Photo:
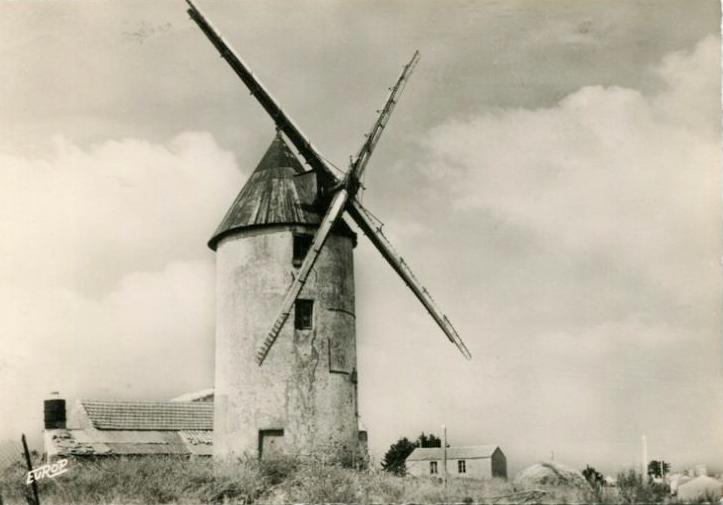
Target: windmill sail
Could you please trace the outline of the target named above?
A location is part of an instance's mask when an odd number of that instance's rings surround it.
[[[353,198],[358,188],[358,179],[363,171],[396,102],[396,96],[400,93],[407,78],[418,61],[418,52],[405,68],[386,105],[343,182],[338,179],[329,163],[325,160],[292,120],[281,108],[270,94],[233,49],[221,36],[191,0],[185,0],[189,6],[188,13],[271,117],[278,129],[286,135],[309,165],[320,175],[322,185],[328,189],[334,189],[335,193],[326,215],[316,234],[312,247],[302,265],[299,275],[288,291],[280,314],[257,354],[257,361],[261,363],[275,340],[289,313],[327,237],[344,210],[348,212],[379,251],[410,288],[447,336],[467,359],[471,358],[469,351],[449,321],[416,278],[409,268],[370,218],[367,211]]]
[[[261,365],[269,352],[289,316],[293,306],[303,287],[318,257],[325,242],[336,223],[343,213],[350,197],[357,193],[359,178],[363,172],[386,125],[401,93],[419,58],[419,54],[417,50],[410,61],[404,68],[401,75],[394,86],[390,90],[389,96],[377,119],[373,125],[366,139],[343,182],[340,184],[314,237],[312,245],[308,251],[298,272],[283,300],[279,314],[257,352],[256,359],[257,363]]]
[[[424,287],[418,280],[404,260],[396,251],[377,225],[369,216],[369,212],[356,200],[352,200],[347,209],[349,213],[365,234],[372,242],[380,253],[404,281],[423,305],[448,338],[469,361],[471,354],[446,315],[442,312]]]
[[[343,188],[334,195],[328,210],[321,223],[314,237],[313,241],[295,278],[285,296],[279,314],[273,324],[271,329],[257,351],[256,358],[257,364],[261,365],[289,316],[293,306],[303,287],[319,255],[326,240],[344,211],[350,194]]]
[[[185,0],[189,6],[187,12],[247,87],[251,93],[259,102],[275,123],[277,128],[286,135],[309,165],[320,173],[323,183],[331,185],[338,179],[330,166],[292,120],[281,108],[276,101],[232,47],[219,33],[191,0]]]
[[[381,110],[378,118],[370,130],[364,143],[360,149],[352,166],[349,176],[356,181],[360,178],[376,146],[396,104],[407,82],[418,62],[420,58],[419,50],[417,50],[408,64],[404,66],[402,73],[396,83],[390,90],[389,96],[384,106]]]

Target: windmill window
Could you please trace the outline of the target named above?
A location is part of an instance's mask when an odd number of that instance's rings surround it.
[[[466,461],[464,460],[459,460],[458,463],[458,473],[466,473]]]
[[[295,330],[311,330],[313,326],[313,300],[303,299],[297,299],[295,306]]]
[[[430,474],[437,474],[438,472],[438,465],[436,461],[431,461],[430,464]]]
[[[293,234],[293,260],[292,262],[293,266],[297,268],[301,266],[313,242],[313,236],[306,234]]]

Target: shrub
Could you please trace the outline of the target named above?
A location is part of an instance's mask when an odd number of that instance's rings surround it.
[[[617,482],[619,498],[622,503],[662,503],[670,493],[670,487],[666,484],[651,482],[647,483],[641,474],[629,469],[630,471],[618,474]]]

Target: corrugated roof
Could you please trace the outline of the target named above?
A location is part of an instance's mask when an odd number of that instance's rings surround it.
[[[46,441],[45,451],[49,453],[54,452],[61,456],[78,456],[105,455],[111,453],[107,445],[101,442],[92,441],[83,430],[73,430],[57,429],[52,431],[51,435]]]
[[[167,431],[194,430],[213,430],[213,403],[207,402],[147,402],[82,400],[81,403],[94,427],[100,430],[144,430]]]
[[[316,173],[305,170],[281,136],[277,134],[258,165],[245,184],[213,235],[208,244],[211,249],[215,250],[219,241],[228,234],[244,228],[270,225],[293,224],[319,226],[325,208],[318,206],[318,187]],[[340,220],[335,231],[355,238],[355,235],[345,222]]]
[[[109,448],[110,454],[119,455],[186,455],[191,453],[183,442],[179,439],[176,443],[158,444],[128,443],[106,443],[105,445]]]
[[[498,447],[497,445],[478,445],[476,446],[452,447],[447,447],[447,459],[463,459],[490,458]],[[443,448],[417,448],[408,456],[407,461],[443,460]]]
[[[51,445],[45,449],[63,456],[152,455],[150,454],[167,455],[173,454],[180,455],[211,455],[213,450],[212,439],[213,435],[212,431],[206,430],[172,431],[144,431],[108,430],[71,430],[60,429],[52,431],[51,436],[45,442]]]

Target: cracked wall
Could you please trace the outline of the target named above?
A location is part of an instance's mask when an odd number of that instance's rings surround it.
[[[287,454],[349,460],[359,459],[358,425],[354,375],[356,363],[355,317],[353,263],[353,238],[332,234],[327,241],[299,297],[314,300],[312,330],[295,330],[293,311],[261,367],[254,360],[255,353],[278,314],[281,302],[297,270],[293,265],[293,233],[314,233],[315,229],[302,226],[277,226],[254,230],[247,230],[222,239],[217,250],[217,312],[215,385],[214,452],[216,457],[259,455],[260,432],[274,433],[283,429],[283,447]]]

